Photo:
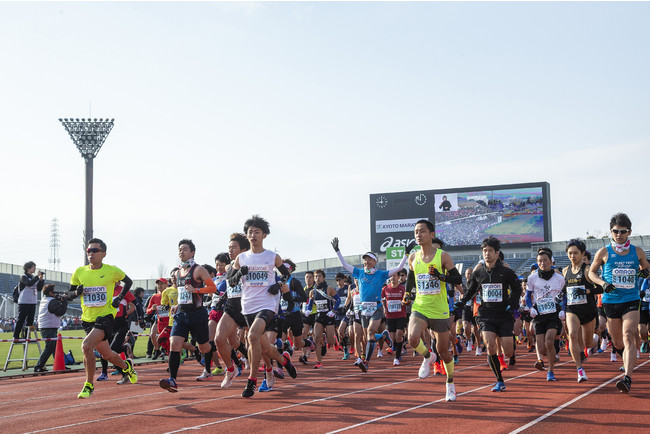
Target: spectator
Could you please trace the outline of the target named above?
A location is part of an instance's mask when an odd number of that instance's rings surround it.
[[[32,260],[24,264],[24,274],[21,278],[19,285],[20,294],[18,301],[18,318],[15,325],[13,337],[15,342],[19,339],[23,326],[26,325],[33,328],[34,319],[38,297],[37,292],[43,289],[44,281],[44,271],[39,271],[37,276],[34,276],[36,265]]]
[[[38,323],[42,338],[57,338],[57,331],[61,325],[61,318],[65,313],[67,309],[67,299],[54,292],[54,284],[48,284],[44,286],[39,310]],[[47,372],[45,365],[50,356],[54,354],[56,346],[56,340],[46,341],[43,351],[34,368],[34,372]]]

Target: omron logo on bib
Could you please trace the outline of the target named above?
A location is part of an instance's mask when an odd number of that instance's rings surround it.
[[[84,305],[87,307],[100,307],[105,305],[107,300],[107,292],[105,286],[97,286],[93,287],[84,287],[83,298]]]

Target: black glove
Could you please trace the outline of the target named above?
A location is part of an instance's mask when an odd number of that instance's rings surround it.
[[[248,271],[248,266],[244,265],[233,275],[228,279],[228,285],[231,287],[235,287],[243,276],[247,275]]]
[[[273,295],[277,295],[279,292],[281,288],[281,284],[278,282],[274,283],[276,284],[271,285],[268,289],[268,293],[272,294]]]
[[[603,291],[606,293],[610,293],[616,289],[616,287],[612,284],[608,282],[606,282],[603,286]]]
[[[562,292],[561,292],[556,295],[555,300],[556,304],[562,304],[563,300],[564,297]]]
[[[337,237],[334,237],[331,243],[332,246],[335,251],[335,252],[339,252],[339,241]]]
[[[76,295],[77,297],[82,295],[83,293],[84,288],[83,285],[79,285],[76,290]]]
[[[111,302],[112,307],[117,308],[122,300],[122,297],[120,296],[115,296],[114,298],[113,296],[112,304]]]
[[[647,269],[643,269],[639,271],[638,276],[639,277],[645,279],[649,277],[650,275],[650,271]]]
[[[223,308],[225,304],[227,301],[227,294],[225,293],[219,297],[219,299],[216,304],[215,309],[215,310],[219,311],[224,309]]]
[[[416,243],[413,239],[405,248],[405,254],[408,255],[410,254],[414,247],[415,247]]]
[[[440,271],[436,268],[431,268],[429,274],[438,280],[445,282],[445,276],[439,272]]]
[[[646,292],[643,290],[641,290],[640,293],[640,298],[643,298],[641,299],[645,298]]]
[[[454,303],[454,310],[464,309],[464,306],[466,304],[461,301],[459,301]]]

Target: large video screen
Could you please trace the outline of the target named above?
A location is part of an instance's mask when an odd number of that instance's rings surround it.
[[[458,247],[479,246],[484,238],[492,235],[498,238],[505,244],[521,245],[551,240],[550,201],[550,187],[548,183],[536,183],[489,186],[376,194],[370,196],[371,244],[373,251],[384,252],[390,247],[402,247],[414,238],[413,229],[417,220],[426,219],[434,223],[436,236],[445,242],[446,247]]]

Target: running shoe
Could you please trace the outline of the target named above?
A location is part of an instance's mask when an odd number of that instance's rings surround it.
[[[213,374],[205,369],[204,369],[201,375],[200,375],[196,377],[196,381],[209,381],[213,379]]]
[[[394,359],[393,362],[393,366],[399,366],[400,364],[400,360],[398,359]]]
[[[638,349],[637,351],[637,359],[641,358],[640,357],[640,353]]]
[[[463,346],[461,340],[457,338],[455,345],[456,351],[459,354],[461,354],[463,350]]]
[[[433,364],[433,375],[441,375],[443,374],[442,370],[441,363],[442,362],[438,361]]]
[[[577,378],[578,383],[580,383],[588,380],[587,376],[583,368],[579,368],[577,371],[578,375],[578,380]]]
[[[242,366],[237,366],[237,372],[236,376],[238,377],[241,376],[243,370]]]
[[[502,392],[506,390],[506,386],[504,382],[498,381],[497,381],[495,385],[491,390],[493,392]]]
[[[129,377],[127,375],[123,375],[121,379],[116,382],[116,384],[121,385],[125,384],[129,382]]]
[[[347,348],[344,348],[344,354],[342,358],[342,360],[348,360],[350,356],[349,352]]]
[[[454,364],[458,364],[459,363],[459,359],[458,355],[454,355],[453,358]]]
[[[452,383],[446,383],[446,401],[456,401],[457,397],[456,391],[455,389],[455,385],[452,381]]]
[[[560,356],[561,355],[557,354],[555,356],[555,363],[559,363],[560,361]]]
[[[381,358],[383,357],[383,353],[381,349],[378,349],[377,352],[377,358]]]
[[[309,343],[309,350],[313,352],[315,351],[316,347],[314,342],[312,338],[310,337],[307,339]]]
[[[250,378],[247,380],[247,384],[244,390],[241,395],[244,398],[252,398],[255,392],[256,385],[256,381]]]
[[[368,371],[368,362],[366,361],[362,361],[358,366],[364,373]]]
[[[392,355],[393,353],[393,349],[391,347],[387,347],[385,351],[387,353],[385,354]]]
[[[314,366],[313,368],[315,369],[319,369],[323,367],[323,364],[321,362],[317,362]]]
[[[163,379],[159,380],[159,385],[160,387],[173,393],[178,392],[178,387],[175,379],[171,377],[167,379]]]
[[[82,390],[78,395],[78,398],[81,399],[89,398],[93,393],[94,392],[94,388],[93,384],[87,382],[86,381]]]
[[[274,376],[279,379],[284,379],[284,373],[282,369],[283,368],[275,368],[273,371]]]
[[[232,371],[226,371],[224,378],[221,384],[221,388],[227,388],[231,386],[233,380],[237,375],[238,377],[237,372],[233,369]]]
[[[240,357],[240,361],[244,363],[244,370],[249,370],[250,368],[248,361],[244,356]]]
[[[258,389],[259,392],[264,392],[271,391],[273,387],[269,387],[265,378]]]
[[[470,340],[467,345],[467,349],[466,347],[467,352],[473,351],[473,345]]]
[[[482,350],[480,346],[478,346],[476,347],[475,356],[481,356],[482,354]]]
[[[556,379],[553,372],[552,371],[548,371],[547,374],[547,381],[556,381]]]
[[[428,358],[423,358],[423,360],[421,366],[419,370],[418,375],[420,379],[425,379],[429,377],[431,369],[431,365],[436,362],[436,357],[435,353],[430,353],[430,357]]]
[[[388,345],[388,347],[392,347],[393,346],[393,342],[391,338],[390,337],[388,330],[384,330],[382,333],[383,337],[384,337],[385,341]]]
[[[499,355],[498,357],[500,365],[500,369],[501,371],[506,370],[508,369],[508,365],[506,363],[503,355]]]
[[[617,354],[615,352],[611,352],[610,359],[611,362],[617,362]]]
[[[300,360],[298,361],[304,365],[307,365],[307,357],[305,355],[301,355],[303,356],[300,356],[298,360]]]
[[[111,376],[120,375],[123,373],[118,370],[114,370],[114,371],[110,373]]]
[[[98,377],[96,381],[107,381],[109,379],[107,373],[103,372],[102,372],[100,376]]]
[[[133,367],[133,363],[131,359],[126,359],[125,361],[127,365],[127,369],[124,370],[124,372],[128,377],[131,383],[133,384],[137,383],[138,378],[138,374],[137,373],[134,369]]]
[[[284,352],[288,352],[292,357],[293,354],[293,349],[290,342],[287,339],[283,344],[283,350]]]
[[[631,379],[627,376],[624,377],[624,378],[620,380],[616,383],[616,387],[623,393],[629,394],[631,387]]]
[[[268,387],[271,388],[274,386],[276,380],[275,376],[272,371],[267,371],[265,375],[265,380]]]
[[[363,363],[362,359],[359,357],[358,356],[354,364],[355,366],[359,366],[362,362]]]
[[[544,364],[545,363],[541,360],[537,360],[534,365],[535,369],[542,371],[545,369]]]
[[[321,356],[325,356],[327,352],[327,347],[326,345],[322,345],[321,348]]]
[[[606,350],[608,346],[608,340],[606,339],[602,339],[600,348],[601,352],[607,351]]]
[[[220,375],[224,373],[226,371],[220,365],[213,370],[211,371],[212,375]]]
[[[194,356],[196,360],[199,364],[204,365],[204,359],[201,353],[197,348],[194,352]]]
[[[295,379],[297,376],[297,371],[295,367],[291,362],[289,354],[285,352],[284,351],[283,356],[285,359],[286,363],[284,367],[287,371],[291,377]]]
[[[161,351],[159,350],[154,350],[153,355],[152,353],[151,359],[154,360],[158,359],[161,355]]]

